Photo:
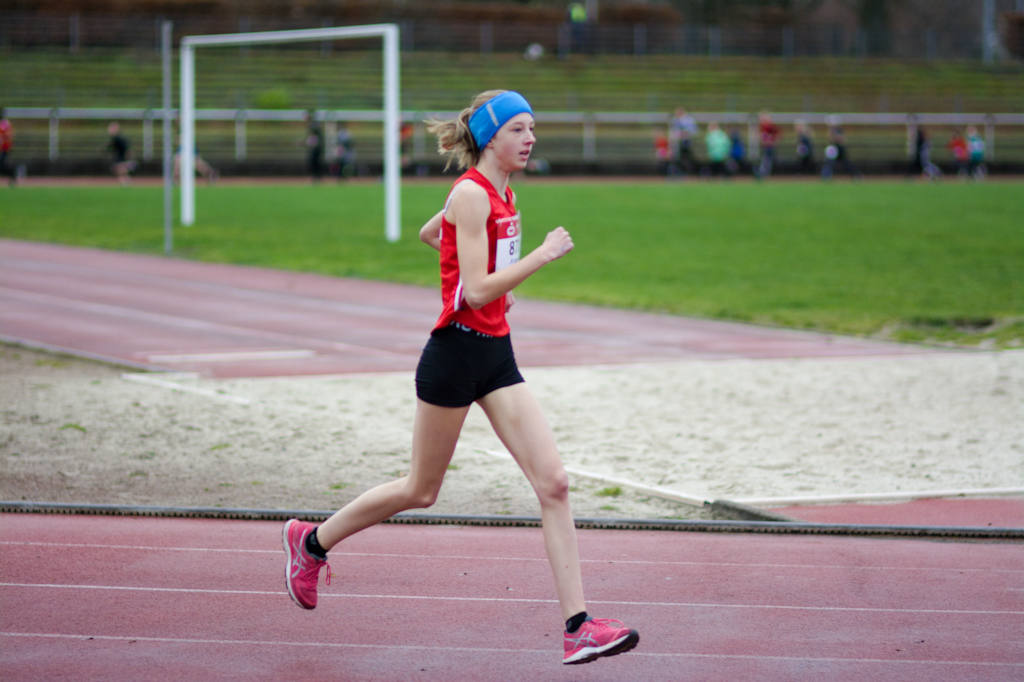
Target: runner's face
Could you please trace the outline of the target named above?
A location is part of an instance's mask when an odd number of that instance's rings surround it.
[[[500,162],[511,170],[521,170],[526,167],[533,146],[536,140],[534,133],[534,120],[532,115],[524,112],[510,119],[496,134],[490,143]]]

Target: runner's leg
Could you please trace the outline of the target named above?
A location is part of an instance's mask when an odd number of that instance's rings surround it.
[[[545,545],[554,576],[557,596],[565,619],[586,610],[583,592],[576,532],[569,501],[568,478],[558,453],[553,434],[538,403],[525,383],[519,383],[490,392],[479,401],[497,434],[522,469],[537,495],[541,508],[541,515]]]
[[[437,406],[418,400],[413,432],[412,457],[408,475],[368,490],[326,520],[317,530],[317,539],[322,547],[329,549],[345,538],[407,509],[428,507],[433,504],[440,489],[469,407],[450,408]]]

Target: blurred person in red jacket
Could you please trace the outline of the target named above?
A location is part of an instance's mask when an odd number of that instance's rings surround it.
[[[769,112],[763,111],[759,116],[760,148],[760,161],[756,173],[757,178],[762,178],[770,176],[775,162],[775,148],[782,131],[772,120]]]
[[[0,173],[9,177],[9,183],[11,187],[15,186],[17,179],[17,174],[14,168],[9,164],[8,157],[13,145],[13,126],[7,117],[4,109],[0,107]]]

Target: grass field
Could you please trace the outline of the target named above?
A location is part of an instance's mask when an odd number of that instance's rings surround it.
[[[913,341],[922,340],[1001,347],[1024,347],[1024,198],[1019,183],[836,182],[728,183],[600,182],[521,179],[516,185],[526,233],[524,249],[537,245],[548,230],[561,223],[572,231],[577,248],[569,257],[539,273],[520,288],[528,296]],[[198,188],[196,226],[175,228],[175,255],[186,258],[432,285],[437,281],[436,258],[415,238],[419,225],[440,207],[447,189],[447,181],[407,183],[403,188],[403,238],[395,245],[383,241],[383,187],[374,183],[260,186],[224,185]],[[149,253],[162,253],[162,192],[158,187],[24,187],[0,193],[0,236]]]

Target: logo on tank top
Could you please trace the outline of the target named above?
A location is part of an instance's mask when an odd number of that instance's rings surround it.
[[[514,216],[496,219],[496,223],[495,266],[495,272],[500,270],[519,261],[521,252],[521,233],[520,216],[517,212]]]

